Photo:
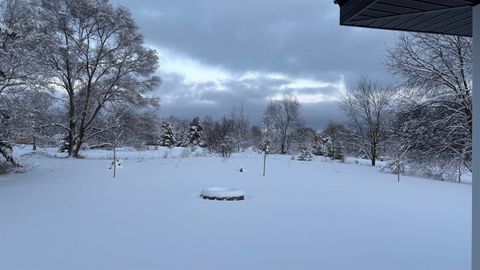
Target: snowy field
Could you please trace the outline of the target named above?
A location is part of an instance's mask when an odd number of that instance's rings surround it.
[[[364,165],[345,164],[317,159],[308,163],[293,160],[288,156],[268,156],[267,177],[262,177],[262,156],[252,152],[236,154],[228,160],[206,156],[200,151],[190,154],[186,149],[175,149],[167,156],[168,150],[137,151],[125,149],[119,153],[124,166],[114,180],[108,168],[111,151],[87,151],[83,160],[73,160],[56,157],[53,149],[43,150],[49,153],[28,154],[27,149],[17,149],[17,154],[28,167],[26,172],[0,176],[0,269],[60,269],[64,270],[121,269],[141,270],[146,269],[246,269],[250,270],[285,269],[333,269],[466,270],[470,267],[471,185],[442,182],[404,176],[399,184],[394,176]],[[234,202],[201,200],[199,196],[201,189],[215,186],[234,187],[245,191],[247,200]],[[238,172],[242,165],[245,172]]]

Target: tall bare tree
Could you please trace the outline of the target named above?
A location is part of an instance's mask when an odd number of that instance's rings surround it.
[[[42,63],[46,70],[45,77],[45,82],[51,87],[63,90],[66,94],[65,105],[67,109],[67,115],[65,123],[52,124],[64,128],[67,134],[67,140],[66,145],[69,156],[78,157],[82,144],[89,138],[110,129],[96,127],[96,118],[101,110],[110,102],[120,102],[139,105],[154,104],[156,100],[148,94],[159,84],[159,78],[153,75],[157,67],[158,59],[154,50],[146,47],[143,39],[129,11],[123,7],[115,7],[107,0],[40,0],[39,9],[39,31],[49,40],[42,57]]]
[[[427,124],[431,127],[428,131],[430,135],[428,141],[424,141],[431,147],[418,147],[420,137],[413,144],[415,149],[423,151],[414,151],[419,156],[425,156],[429,161],[433,157],[449,158],[453,163],[463,163],[470,169],[472,145],[472,53],[472,39],[464,37],[445,36],[428,34],[411,33],[399,35],[396,42],[388,51],[388,59],[387,63],[396,74],[400,75],[405,79],[404,86],[409,91],[404,91],[405,106],[402,110],[409,112],[422,112],[422,115],[429,115],[433,117],[425,121],[412,118],[409,122],[410,130],[417,130],[416,123],[422,123]]]
[[[233,107],[231,112],[230,117],[233,120],[234,124],[235,133],[233,135],[236,147],[238,151],[242,150],[248,147],[248,133],[250,124],[247,116],[245,114],[243,101],[239,108]]]
[[[290,148],[291,143],[294,136],[294,132],[301,126],[300,109],[301,106],[296,97],[292,95],[284,95],[281,101],[272,101],[267,107],[264,114],[264,123],[269,139],[275,146],[281,154],[287,154]]]
[[[379,151],[387,137],[387,133],[386,124],[389,107],[394,97],[395,92],[393,87],[381,86],[370,79],[366,78],[360,78],[355,87],[349,89],[345,96],[343,104],[343,110],[347,117],[350,131],[348,134],[351,138],[351,143],[371,160],[371,165],[374,166],[379,155]]]

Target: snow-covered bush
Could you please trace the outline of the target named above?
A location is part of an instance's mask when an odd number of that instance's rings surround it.
[[[334,143],[334,140],[329,135],[320,134],[315,136],[314,141],[312,145],[312,152],[314,155],[328,157],[332,159],[339,160],[344,160],[344,149],[342,143],[338,141]]]
[[[400,170],[400,174],[418,176],[441,181],[461,182],[462,176],[469,173],[467,168],[463,164],[453,163],[448,160],[443,160],[436,159],[428,163],[424,162],[420,163],[409,161],[403,161],[400,165],[400,169],[397,162],[398,161],[393,160],[388,162],[386,166],[382,168],[382,171],[395,174],[398,174]]]
[[[305,146],[301,148],[300,152],[297,157],[296,159],[302,161],[309,161],[313,160],[313,156],[312,152]]]

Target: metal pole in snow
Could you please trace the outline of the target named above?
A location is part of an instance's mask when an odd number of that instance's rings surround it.
[[[113,147],[113,178],[115,178],[116,174],[117,159],[116,158],[116,125],[113,129],[114,140]],[[115,118],[115,126],[117,122]]]
[[[265,150],[264,153],[264,157],[263,172],[263,176],[265,176],[266,166],[266,157],[267,155]]]

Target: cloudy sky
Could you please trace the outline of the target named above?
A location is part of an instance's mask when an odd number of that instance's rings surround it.
[[[295,94],[302,104],[302,114],[306,124],[321,129],[329,119],[342,120],[342,115],[338,107],[342,94],[360,76],[367,76],[381,80],[392,80],[383,62],[386,47],[393,41],[394,34],[387,31],[340,27],[338,23],[339,9],[331,0],[144,0],[114,0],[130,9],[149,45],[157,49],[160,59],[160,68],[158,72],[163,81],[157,93],[161,100],[161,116],[188,117],[210,115],[216,119],[230,113],[233,107],[244,107],[252,123],[260,122],[265,105],[271,100],[278,99],[284,93]]]

